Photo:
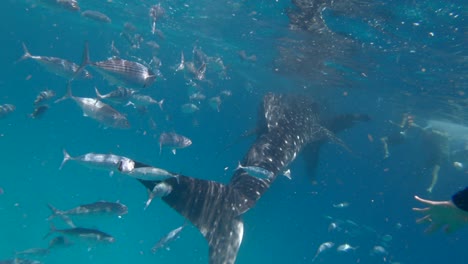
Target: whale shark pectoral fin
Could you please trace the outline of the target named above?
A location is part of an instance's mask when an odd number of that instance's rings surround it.
[[[332,132],[329,130],[324,128],[326,135],[327,138],[332,142],[342,147],[348,151],[348,152],[352,153],[352,150],[348,147],[346,143],[338,137]]]
[[[352,152],[350,148],[346,145],[346,143],[336,136],[333,132],[326,128],[320,125],[314,125],[311,129],[311,139],[309,145],[313,145],[317,148],[317,152],[318,154],[318,150],[320,142],[327,139],[336,144],[343,147],[345,149],[350,152]]]
[[[209,252],[210,264],[234,264],[243,236],[243,222],[237,206],[238,202],[233,190],[229,186],[216,182],[193,178],[181,175],[176,178],[170,178],[164,181],[172,187],[172,191],[161,199],[197,227],[208,242]],[[151,190],[159,182],[151,181],[139,180],[147,189]]]

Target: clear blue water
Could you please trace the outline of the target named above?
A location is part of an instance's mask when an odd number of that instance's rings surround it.
[[[287,11],[295,8],[290,1],[160,1],[167,14],[156,24],[166,37],[152,36],[148,10],[153,1],[80,1],[81,10],[99,10],[113,19],[109,25],[89,20],[73,12],[32,0],[8,0],[2,2],[0,30],[2,37],[0,91],[0,104],[10,103],[16,106],[15,112],[0,120],[0,168],[0,259],[14,258],[14,251],[47,246],[48,240],[42,238],[49,230],[47,202],[63,210],[98,200],[120,201],[129,207],[129,213],[120,219],[107,217],[81,220],[80,225],[98,228],[115,236],[116,242],[110,245],[90,246],[82,242],[65,249],[58,249],[45,257],[31,257],[49,263],[207,263],[207,243],[195,227],[190,226],[183,231],[180,238],[169,245],[170,249],[151,254],[150,248],[166,233],[184,223],[184,219],[158,199],[145,212],[146,191],[140,183],[124,176],[86,168],[71,162],[59,171],[63,148],[76,155],[92,152],[125,155],[146,163],[194,177],[228,182],[233,169],[252,143],[252,138],[235,141],[244,132],[254,128],[258,103],[266,92],[302,92],[322,102],[328,114],[358,112],[371,114],[372,122],[361,124],[339,135],[353,151],[353,155],[332,144],[325,144],[321,150],[316,184],[310,184],[300,157],[291,167],[293,180],[279,179],[253,209],[245,215],[245,235],[236,263],[310,263],[320,243],[333,240],[336,246],[316,259],[315,263],[441,263],[449,261],[466,261],[467,228],[450,235],[439,233],[428,235],[415,222],[417,215],[410,210],[418,205],[412,195],[438,200],[448,199],[454,192],[468,183],[466,172],[456,170],[448,163],[442,166],[439,183],[431,195],[424,191],[430,183],[430,170],[425,163],[419,138],[391,149],[391,158],[382,161],[383,152],[379,139],[395,129],[387,120],[399,120],[403,113],[410,112],[423,124],[429,119],[441,119],[463,125],[468,123],[467,98],[466,4],[461,1],[352,1],[346,4],[324,1],[322,16],[327,28],[321,32],[290,29]],[[152,51],[143,43],[140,49],[133,49],[121,35],[125,22],[131,22],[146,41],[154,40],[161,46],[156,55],[162,62],[161,77],[145,93],[158,99],[165,98],[164,112],[153,106],[144,115],[131,108],[118,108],[127,113],[132,126],[129,130],[105,129],[92,119],[83,117],[79,108],[71,100],[52,105],[41,120],[27,118],[37,93],[46,88],[54,89],[60,97],[66,92],[66,80],[49,72],[32,60],[15,63],[22,54],[21,42],[25,42],[33,55],[55,56],[79,63],[84,42],[89,41],[92,60],[103,60],[111,55],[110,44],[113,39],[123,58],[151,61]],[[208,67],[207,82],[199,84],[209,99],[224,90],[232,91],[232,96],[224,98],[219,113],[204,102],[200,104],[200,111],[192,115],[181,114],[180,106],[188,101],[187,91],[189,87],[183,73],[174,71],[183,50],[188,61],[194,46],[198,46],[210,57],[221,58],[226,68],[226,78],[216,69]],[[175,131],[191,138],[194,145],[173,155],[167,150],[159,157],[158,135],[165,132]],[[73,82],[73,94],[85,97],[94,97],[94,86],[105,92],[114,89],[94,71],[94,79]],[[327,226],[337,219],[350,220],[342,232],[330,232]],[[354,251],[342,255],[335,248],[344,242],[359,247]],[[369,254],[375,245],[384,245],[388,253],[385,258]],[[237,53],[242,50],[257,57],[256,61],[242,61]],[[332,205],[347,201],[351,206],[339,209]],[[384,244],[381,237],[388,234],[394,238]],[[231,142],[236,142],[231,148],[225,149]],[[148,123],[151,117],[156,127]]]

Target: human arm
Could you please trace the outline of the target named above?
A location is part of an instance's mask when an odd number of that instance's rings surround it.
[[[414,211],[422,213],[424,216],[415,221],[419,224],[429,223],[429,226],[426,230],[427,233],[433,233],[442,228],[447,233],[451,233],[461,228],[468,223],[468,201],[468,188],[457,193],[452,197],[452,201],[437,201],[425,200],[415,195],[415,199],[428,206],[424,208],[413,208]]]

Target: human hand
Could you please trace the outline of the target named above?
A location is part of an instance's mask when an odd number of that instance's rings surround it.
[[[430,223],[429,227],[424,231],[427,233],[433,233],[442,228],[447,233],[451,233],[459,229],[468,223],[468,213],[458,208],[450,201],[436,201],[426,200],[419,197],[415,195],[415,199],[419,201],[428,206],[424,208],[413,208],[413,211],[419,212],[426,215],[416,220],[417,224],[421,224]]]

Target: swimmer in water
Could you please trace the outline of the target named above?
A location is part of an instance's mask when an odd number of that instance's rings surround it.
[[[424,146],[427,150],[428,155],[427,161],[427,165],[431,167],[432,173],[432,180],[430,186],[426,189],[431,194],[437,182],[439,177],[439,172],[442,164],[448,161],[449,153],[449,141],[448,134],[442,131],[436,130],[429,128],[423,130],[423,142]]]
[[[398,124],[392,121],[388,121],[392,124],[398,127],[398,129],[389,135],[384,137],[380,139],[383,145],[384,151],[384,159],[385,159],[389,158],[390,154],[389,149],[389,145],[398,145],[403,143],[406,139],[407,134],[407,130],[410,128],[414,121],[413,116],[408,114],[404,114],[402,118],[402,121]]]
[[[452,233],[468,224],[468,187],[461,191],[460,191],[453,195],[451,200],[445,201],[439,201],[425,200],[415,195],[415,199],[428,207],[422,208],[413,208],[414,211],[424,214],[424,216],[415,221],[419,224],[424,224],[428,223],[429,225],[425,232],[428,233],[433,233],[442,228],[447,233]]]

